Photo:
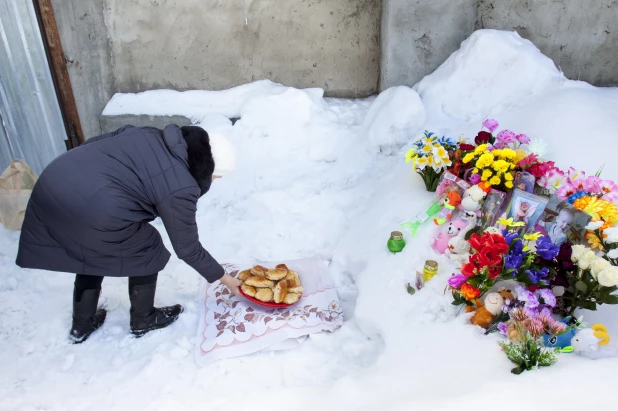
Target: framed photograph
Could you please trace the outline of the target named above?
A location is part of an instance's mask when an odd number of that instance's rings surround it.
[[[482,211],[482,215],[477,224],[479,226],[484,230],[494,225],[504,205],[507,196],[504,192],[492,189],[487,195],[483,204]]]
[[[513,190],[511,199],[505,214],[507,219],[512,218],[514,222],[524,222],[525,226],[519,228],[517,231],[524,232],[528,232],[534,229],[542,215],[548,202],[547,198],[541,197],[527,192],[520,189]]]
[[[439,199],[445,198],[449,192],[455,191],[459,193],[463,198],[464,191],[471,186],[465,181],[461,179],[446,170],[440,178],[439,183],[436,190],[436,194]]]
[[[536,227],[536,230],[550,237],[554,245],[560,245],[569,240],[572,244],[580,244],[585,242],[586,225],[591,221],[591,216],[577,209],[567,202],[555,196],[551,196]]]
[[[527,172],[523,171],[516,171],[514,177],[513,183],[515,189],[519,189],[526,192],[530,193],[534,192],[536,182],[536,178],[531,174]]]

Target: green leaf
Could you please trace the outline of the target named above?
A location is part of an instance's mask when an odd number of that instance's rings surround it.
[[[618,295],[606,295],[608,296],[603,296],[602,299],[600,297],[599,301],[605,304],[618,304]]]
[[[410,295],[414,295],[416,291],[414,287],[409,284],[407,286],[407,291]]]
[[[577,284],[576,282],[575,287],[578,291],[585,292],[587,291],[587,286],[584,282],[580,280],[581,281],[577,281]]]
[[[574,303],[577,307],[593,311],[596,311],[597,307],[595,302],[584,300],[579,300]]]

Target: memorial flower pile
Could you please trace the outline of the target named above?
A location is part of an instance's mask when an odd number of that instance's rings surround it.
[[[451,158],[459,147],[459,143],[451,138],[443,136],[439,137],[433,133],[426,131],[422,137],[413,143],[413,147],[406,153],[406,162],[411,163],[414,169],[422,178],[428,191],[435,192],[440,177],[448,167],[452,165]]]

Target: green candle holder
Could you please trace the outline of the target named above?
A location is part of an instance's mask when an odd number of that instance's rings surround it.
[[[403,235],[401,232],[397,231],[393,231],[387,243],[387,246],[389,250],[393,253],[397,253],[402,251],[406,244],[405,240],[403,239]]]

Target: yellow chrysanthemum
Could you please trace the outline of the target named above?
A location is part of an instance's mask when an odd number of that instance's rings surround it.
[[[479,173],[479,169],[478,168],[474,168],[472,172],[474,173],[472,174],[477,174]]]
[[[594,221],[602,219],[601,214],[604,214],[605,210],[607,206],[603,200],[600,200],[596,197],[589,196],[585,196],[577,200],[573,203],[574,207],[578,209],[583,211],[591,216]]]
[[[492,154],[496,157],[502,157],[502,150],[500,149],[496,149],[492,151]]]
[[[488,144],[484,144],[477,146],[474,152],[474,154],[479,155],[485,152],[488,147]]]
[[[486,153],[481,155],[476,163],[476,167],[479,168],[485,168],[491,166],[494,160],[494,156],[490,153]]]
[[[483,170],[483,172],[481,176],[481,180],[483,181],[487,181],[492,175],[493,174],[491,170],[485,169],[487,170]]]
[[[512,181],[508,181],[505,183],[505,187],[508,188],[513,188],[514,186],[514,185]]]
[[[510,164],[504,160],[500,159],[502,160],[495,161],[493,165],[494,169],[501,172],[501,173],[505,173],[509,170],[510,166]]]
[[[475,158],[475,154],[473,153],[468,153],[468,154],[464,156],[463,161],[466,164],[473,160]]]
[[[513,181],[514,177],[513,176],[510,172],[507,172],[504,176],[505,180],[508,181]]]
[[[501,183],[501,179],[497,176],[495,176],[491,178],[489,182],[490,185],[499,185]]]
[[[514,150],[506,148],[501,151],[501,157],[511,160],[516,158],[517,157],[517,153]]]

